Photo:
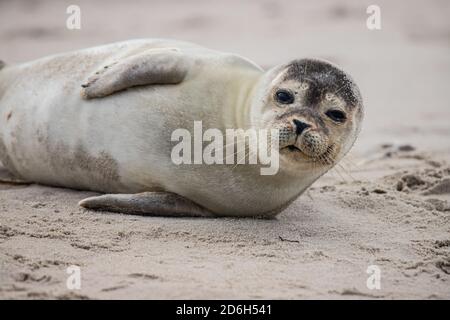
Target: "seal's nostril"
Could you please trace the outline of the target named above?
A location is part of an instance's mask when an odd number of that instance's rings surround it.
[[[293,121],[295,125],[296,131],[296,132],[299,136],[306,128],[310,127],[310,125],[299,120],[295,119]]]

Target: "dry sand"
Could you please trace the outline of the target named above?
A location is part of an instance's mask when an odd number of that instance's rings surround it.
[[[166,37],[193,41],[213,48],[240,53],[267,67],[298,57],[313,56],[325,58],[338,63],[351,73],[359,84],[365,99],[366,117],[362,133],[352,153],[335,169],[321,179],[275,220],[197,219],[151,218],[85,211],[77,207],[77,201],[94,193],[32,185],[0,185],[0,298],[313,298],[450,298],[450,106],[448,100],[448,86],[450,82],[450,2],[442,1],[376,1],[382,10],[382,31],[369,31],[365,26],[365,8],[373,1],[315,2],[289,1],[181,1],[155,1],[94,1],[0,1],[0,58],[10,63],[26,61],[49,54],[125,39],[144,37]],[[71,31],[65,29],[66,7],[75,2],[82,7],[82,30]],[[71,291],[66,288],[66,267],[79,264],[82,272],[82,289]],[[368,265],[378,265],[381,271],[381,290],[369,290],[366,286]]]

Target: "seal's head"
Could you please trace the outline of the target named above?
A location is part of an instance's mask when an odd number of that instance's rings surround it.
[[[251,114],[252,123],[257,123],[260,128],[279,129],[279,138],[280,160],[285,160],[285,165],[294,169],[309,163],[316,168],[323,168],[330,167],[342,158],[349,150],[355,141],[360,129],[363,116],[363,106],[359,89],[349,75],[336,66],[326,61],[313,59],[296,60],[268,71],[258,87],[257,99],[253,102]]]

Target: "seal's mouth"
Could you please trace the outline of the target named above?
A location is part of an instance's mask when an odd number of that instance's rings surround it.
[[[319,164],[328,165],[335,163],[335,147],[333,144],[328,146],[324,152],[320,154],[315,155],[311,155],[306,152],[301,150],[300,148],[293,144],[284,147],[280,149],[285,155],[289,155],[295,159],[309,159],[309,161]]]
[[[286,149],[292,152],[300,152],[300,153],[302,152],[299,148],[294,145],[289,145],[281,149]]]

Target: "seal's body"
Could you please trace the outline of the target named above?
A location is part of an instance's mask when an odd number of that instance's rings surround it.
[[[172,132],[180,127],[192,130],[195,121],[203,121],[203,127],[216,129],[264,127],[269,122],[296,137],[303,135],[289,117],[295,113],[293,104],[286,117],[281,116],[287,110],[266,110],[271,99],[278,99],[278,91],[274,94],[271,87],[280,81],[297,82],[306,90],[303,82],[290,76],[288,66],[278,67],[266,73],[255,64],[237,55],[210,50],[190,43],[167,40],[134,40],[53,56],[16,66],[7,66],[0,70],[0,161],[12,174],[24,180],[44,184],[113,194],[83,200],[80,205],[90,208],[132,213],[203,216],[214,215],[239,216],[274,215],[300,194],[347,152],[356,137],[362,112],[359,94],[351,82],[351,88],[344,88],[347,95],[339,103],[346,105],[350,127],[345,133],[345,139],[335,144],[346,148],[333,148],[335,161],[316,166],[319,158],[300,151],[308,144],[294,146],[297,137],[290,142],[280,140],[281,168],[275,176],[261,176],[258,165],[176,165],[171,161]],[[326,129],[326,124],[310,124],[311,132]],[[300,101],[306,101],[308,95],[292,91],[292,95]],[[316,162],[315,166],[306,165],[306,158]],[[311,121],[312,114],[304,116]]]

